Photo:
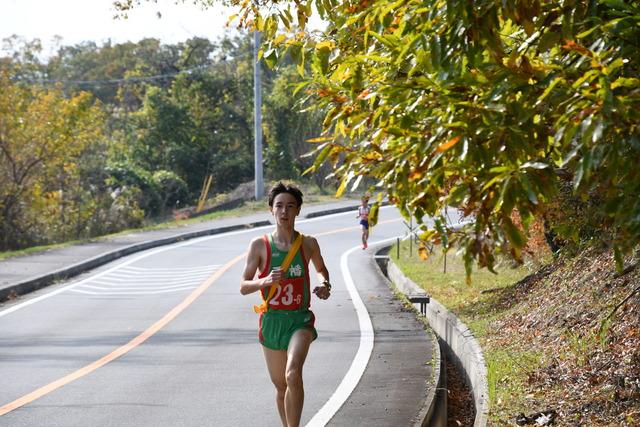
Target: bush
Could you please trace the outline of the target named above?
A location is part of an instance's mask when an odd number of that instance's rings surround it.
[[[144,212],[144,217],[149,217],[154,216],[161,212],[162,202],[160,195],[160,190],[155,182],[151,173],[139,167],[124,163],[118,163],[105,168],[108,175],[107,184],[111,190],[114,200],[127,188],[127,194],[131,194],[132,189],[137,189],[140,191],[135,191],[135,205]],[[130,202],[125,205],[130,206]]]
[[[187,183],[174,172],[165,170],[161,170],[154,173],[152,177],[153,181],[159,192],[159,197],[161,201],[161,205],[163,209],[172,209],[179,208],[188,203],[189,193]]]

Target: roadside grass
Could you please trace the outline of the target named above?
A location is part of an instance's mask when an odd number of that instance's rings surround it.
[[[69,246],[95,240],[96,239],[89,239],[85,240],[78,240],[70,241],[62,243],[47,245],[35,246],[20,250],[0,252],[0,260],[9,258],[37,253],[53,249],[63,248]]]
[[[510,414],[525,413],[529,410],[528,395],[528,373],[539,368],[540,353],[520,348],[518,344],[502,346],[488,350],[483,345],[487,366],[487,379],[491,404],[495,402],[495,406],[502,407],[508,402]]]
[[[217,219],[231,218],[240,216],[244,216],[269,211],[265,201],[247,200],[234,209],[215,211],[204,215],[191,218],[178,220],[171,218],[163,220],[149,220],[143,227],[126,229],[118,232],[91,238],[73,240],[55,244],[35,246],[19,250],[0,252],[0,260],[15,257],[37,253],[84,243],[100,241],[127,234],[155,230],[183,227],[190,224],[205,222]],[[335,202],[337,200],[333,192],[311,185],[309,186],[300,186],[304,194],[304,202],[303,207],[318,204]],[[342,199],[349,199],[348,195]],[[356,198],[353,202],[357,202]]]
[[[482,346],[487,365],[489,392],[491,405],[501,406],[507,401],[510,413],[524,412],[530,397],[528,391],[529,373],[540,368],[541,353],[535,349],[524,346],[519,342],[497,342],[492,339],[490,324],[513,314],[513,306],[496,300],[508,289],[531,273],[537,266],[527,264],[515,267],[508,261],[500,261],[496,269],[497,275],[485,270],[474,271],[471,284],[467,285],[463,259],[453,251],[444,255],[439,247],[435,247],[426,261],[418,256],[416,242],[401,241],[399,259],[395,245],[390,251],[391,258],[405,274],[451,311],[472,330]]]
[[[518,418],[532,426],[538,421],[530,421],[543,412],[555,416],[554,425],[581,425],[599,427],[640,425],[640,267],[640,251],[625,258],[625,268],[622,273],[616,270],[615,257],[612,249],[594,245],[576,254],[571,248],[552,260],[550,255],[539,255],[540,263],[514,267],[508,260],[498,265],[498,276],[485,271],[474,271],[471,285],[466,285],[462,260],[453,253],[447,254],[447,272],[443,272],[445,259],[437,248],[426,261],[420,260],[414,243],[413,256],[409,256],[409,242],[402,242],[399,261],[394,247],[389,253],[402,271],[460,318],[473,332],[482,347],[487,366],[490,404],[489,425],[512,426]]]

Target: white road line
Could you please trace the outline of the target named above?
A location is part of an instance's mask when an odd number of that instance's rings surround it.
[[[91,289],[113,291],[133,290],[142,291],[164,290],[171,289],[181,289],[187,286],[197,286],[201,282],[196,282],[192,281],[173,285],[157,286],[120,286],[122,285],[114,286],[97,286],[85,284],[77,288],[86,289],[86,288]]]
[[[206,279],[208,275],[177,277],[150,277],[146,275],[134,276],[130,275],[126,277],[121,276],[117,276],[112,273],[110,275],[91,281],[95,283],[100,281],[104,284],[146,284],[169,283],[174,283],[200,281]],[[214,269],[211,273],[212,275],[215,271]]]
[[[115,271],[110,274],[114,276],[118,276],[133,277],[146,277],[150,276],[169,277],[206,277],[211,274],[217,270],[217,268],[213,268],[201,271],[195,272],[180,272],[158,271],[149,270],[145,271],[137,270],[130,270],[125,268],[120,271]]]
[[[70,289],[69,292],[79,293],[84,294],[101,296],[120,295],[145,295],[160,294],[180,291],[185,290],[194,289],[198,287],[197,285],[193,286],[179,288],[166,290],[150,291],[144,291],[140,292],[130,291],[124,292],[104,291],[94,292],[88,291],[84,291],[80,289]]]
[[[361,250],[361,246],[357,246],[350,249],[341,256],[340,266],[346,287],[351,298],[358,317],[360,332],[360,345],[349,369],[339,385],[330,398],[305,426],[308,427],[318,427],[326,425],[349,397],[359,382],[366,368],[373,349],[374,339],[374,332],[369,314],[358,292],[348,268],[347,257],[355,251]],[[370,246],[376,246],[397,239],[394,237],[370,243]]]
[[[140,267],[128,266],[122,270],[135,273],[140,273],[157,272],[169,274],[181,274],[202,273],[218,270],[222,265],[207,265],[203,266],[193,267],[188,269],[176,268],[162,268],[154,269],[151,267]]]
[[[168,287],[175,287],[202,283],[202,280],[173,281],[159,282],[160,281],[146,282],[121,282],[105,281],[95,280],[82,285],[81,286],[99,285],[115,289],[127,287],[137,287],[141,289],[159,288]]]
[[[177,272],[175,273],[184,272],[208,272],[219,269],[222,265],[217,264],[215,265],[202,266],[192,267],[185,267],[163,268],[141,267],[129,266],[122,270],[134,270],[148,272],[158,271],[161,272],[165,271],[170,272]]]

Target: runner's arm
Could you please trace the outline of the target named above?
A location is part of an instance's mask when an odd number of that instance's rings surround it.
[[[324,283],[330,283],[329,277],[329,273],[324,262],[319,245],[316,239],[310,236],[309,241],[309,245],[311,256],[310,258],[314,265],[319,281],[324,285],[314,288],[313,292],[321,299],[327,299],[330,294],[330,285],[325,287]]]
[[[255,275],[264,259],[262,252],[263,252],[264,244],[261,238],[252,239],[247,257],[245,268],[242,275],[242,279],[240,285],[240,294],[245,295],[253,293],[280,281],[282,274],[280,270],[272,270],[269,275],[263,278],[259,278],[255,279]]]

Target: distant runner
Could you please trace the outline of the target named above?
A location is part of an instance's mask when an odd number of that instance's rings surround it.
[[[362,243],[362,250],[367,249],[368,245],[369,229],[369,216],[371,209],[368,204],[369,196],[365,194],[361,200],[361,205],[358,209],[358,213],[357,217],[361,226],[362,233],[361,237]]]
[[[317,332],[314,326],[315,316],[309,309],[311,296],[308,263],[312,261],[322,285],[314,288],[312,292],[325,301],[330,295],[329,274],[323,260],[318,242],[314,237],[302,235],[295,230],[295,219],[300,212],[303,193],[297,188],[280,182],[270,190],[268,200],[270,211],[276,220],[276,229],[270,235],[254,238],[250,244],[245,268],[241,279],[240,292],[245,295],[260,291],[263,303],[253,309],[260,314],[259,327],[259,336],[270,377],[276,389],[276,403],[283,427],[299,426],[304,402],[302,371],[311,342],[317,338]],[[255,278],[259,268],[259,276]]]

